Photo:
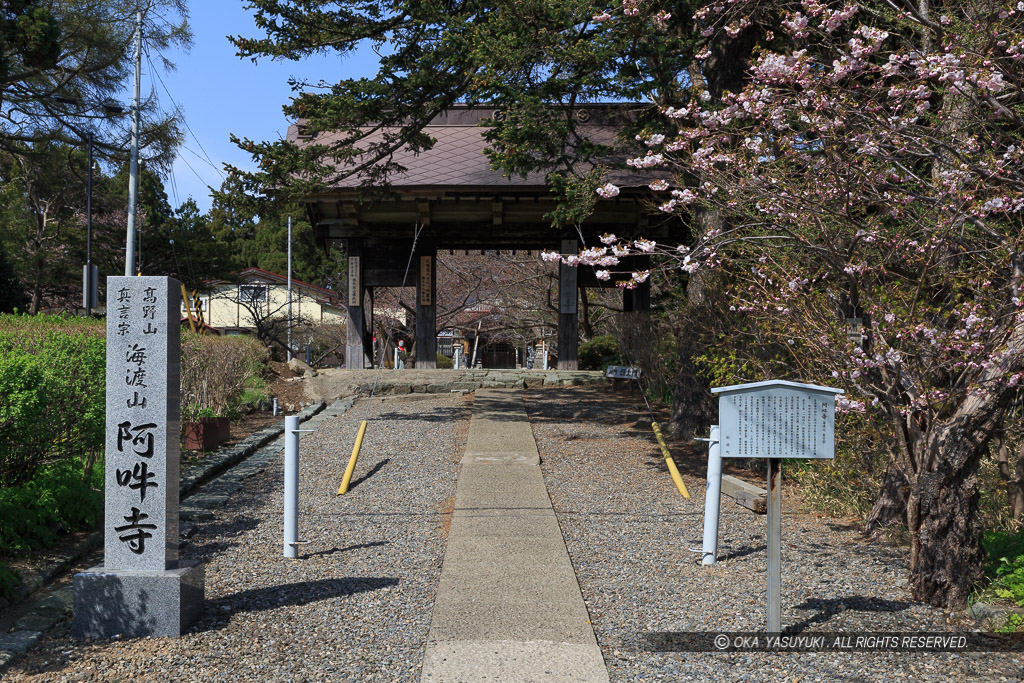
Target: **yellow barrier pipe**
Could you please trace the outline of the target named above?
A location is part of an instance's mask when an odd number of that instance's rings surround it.
[[[657,422],[652,422],[652,426],[653,430],[666,461],[666,464],[675,483],[679,491],[685,498],[689,499],[690,497],[683,480],[674,462],[671,457],[668,447],[661,433],[659,426]]]
[[[354,471],[364,435],[367,425],[367,421],[363,420],[358,431],[357,437],[352,454],[344,475],[341,485],[336,495],[342,495],[347,493],[352,475]]]
[[[189,321],[191,332],[196,333],[195,322],[193,319],[189,299],[186,293],[185,285],[181,284],[181,289],[183,300],[185,306]]]

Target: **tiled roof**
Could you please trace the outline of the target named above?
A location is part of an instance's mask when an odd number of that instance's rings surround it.
[[[484,138],[486,129],[478,125],[478,121],[491,112],[457,107],[457,111],[444,113],[422,131],[437,141],[432,148],[417,154],[406,148],[399,149],[393,156],[393,161],[406,168],[405,172],[393,175],[390,180],[394,188],[428,187],[541,188],[546,186],[543,173],[530,173],[525,179],[520,176],[505,177],[500,170],[491,169],[489,159],[482,153],[487,144]],[[615,129],[607,125],[589,125],[585,127],[588,139],[610,144],[615,140]],[[358,187],[365,179],[361,176],[351,176],[336,183],[338,189]],[[650,178],[640,179],[635,183],[630,183],[634,173],[616,174],[615,180],[628,184],[645,184]],[[339,139],[337,134],[322,134],[315,139],[318,144],[328,144]],[[375,131],[365,139],[367,145],[383,141],[383,132]],[[293,124],[288,130],[288,139],[302,141],[298,134],[299,127]]]

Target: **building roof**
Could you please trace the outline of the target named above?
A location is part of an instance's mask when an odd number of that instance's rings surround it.
[[[240,271],[239,276],[243,278],[255,278],[272,281],[281,284],[287,284],[287,277],[255,267],[250,267]],[[328,289],[297,280],[292,277],[292,285],[311,290],[330,300],[334,300],[338,298],[338,293]]]
[[[387,196],[366,193],[366,176],[355,175],[336,181],[334,186],[304,198],[317,242],[325,246],[339,240],[360,239],[376,262],[388,255],[408,253],[418,226],[423,229],[421,240],[439,249],[558,249],[564,240],[574,240],[581,234],[588,243],[607,232],[623,235],[641,235],[661,241],[674,240],[684,227],[679,219],[651,209],[650,173],[627,168],[624,154],[604,160],[605,166],[615,169],[607,179],[623,189],[617,197],[598,198],[593,212],[577,224],[552,228],[552,215],[560,206],[541,172],[511,178],[492,168],[484,151],[487,146],[485,121],[499,113],[493,108],[475,108],[459,104],[435,117],[423,131],[437,141],[431,149],[416,154],[407,148],[398,149],[390,159],[407,170],[390,175]],[[592,141],[612,146],[622,125],[638,104],[592,104],[572,111],[579,121],[578,131]],[[330,144],[344,139],[341,133],[304,134],[301,121],[289,129],[288,138],[300,144]],[[365,144],[381,140],[384,134],[374,130]],[[374,286],[388,286],[378,277]]]
[[[495,108],[471,108],[466,105],[455,105],[432,120],[422,131],[437,141],[432,148],[418,153],[404,147],[394,153],[392,160],[407,169],[389,178],[393,190],[456,188],[464,190],[509,189],[513,188],[547,190],[544,173],[532,172],[525,177],[507,177],[499,170],[492,169],[484,150],[488,144],[484,137],[487,128],[480,124],[495,115]],[[576,116],[584,122],[579,128],[588,139],[606,145],[615,144],[617,127],[611,123],[616,115],[625,115],[631,105],[600,104],[576,110]],[[342,139],[342,134],[325,133],[312,137],[303,136],[301,122],[289,127],[287,139],[301,143],[306,141],[329,145]],[[617,182],[638,187],[651,181],[647,176],[626,171],[614,173]],[[355,174],[337,182],[334,187],[339,190],[358,188],[366,178]],[[385,132],[368,127],[357,129],[368,135],[364,141],[366,145],[382,142]]]

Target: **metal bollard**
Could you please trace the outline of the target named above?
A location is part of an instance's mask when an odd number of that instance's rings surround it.
[[[297,558],[298,500],[298,431],[299,420],[297,416],[285,416],[285,464],[284,487],[284,542],[283,553],[285,558]]]
[[[710,434],[706,493],[702,553],[702,564],[709,565],[716,563],[722,476],[722,461],[720,453],[720,425],[712,425]]]
[[[297,546],[305,542],[298,541],[298,485],[299,463],[299,433],[311,432],[315,430],[299,430],[299,416],[285,416],[284,509],[284,529],[283,556],[287,558],[298,558]]]
[[[670,451],[663,437],[658,422],[652,422],[652,428],[664,457],[666,464],[671,476],[679,491],[688,500],[690,496],[683,480],[671,456]]]

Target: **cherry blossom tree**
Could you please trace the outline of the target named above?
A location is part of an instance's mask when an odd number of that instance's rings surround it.
[[[660,245],[643,239],[625,243],[613,235],[568,261],[598,268],[598,278],[623,278],[622,287],[644,282],[651,272],[615,274],[620,257],[639,252],[661,255],[662,266],[692,273],[719,272],[730,296],[730,312],[790,357],[786,366],[793,377],[836,384],[848,390],[839,407],[885,423],[895,436],[891,471],[905,481],[905,516],[910,535],[910,585],[914,597],[936,605],[962,608],[981,573],[978,467],[1024,379],[1024,310],[1021,287],[1024,276],[1024,220],[1024,3],[1006,0],[949,2],[889,0],[859,2],[720,0],[698,9],[693,20],[708,43],[760,36],[741,89],[711,94],[696,77],[682,101],[663,109],[664,123],[641,134],[650,151],[628,163],[650,172],[662,212],[689,214],[703,234],[687,245]],[[630,22],[630,3],[601,20]],[[721,217],[715,223],[694,220],[700,212]],[[596,193],[611,197],[619,188],[605,184]]]

